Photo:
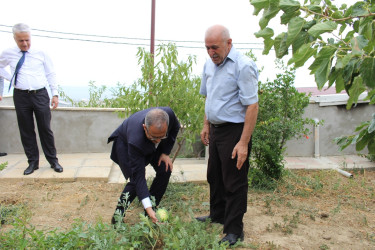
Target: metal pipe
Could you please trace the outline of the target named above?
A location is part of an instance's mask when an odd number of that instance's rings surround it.
[[[319,142],[319,119],[315,118],[314,120],[316,124],[314,127],[314,157],[319,159],[320,155],[319,149],[320,151]]]
[[[337,171],[341,174],[349,178],[353,178],[353,174],[350,173],[346,171],[336,168],[336,172]]]

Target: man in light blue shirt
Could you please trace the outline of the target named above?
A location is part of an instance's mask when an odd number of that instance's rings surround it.
[[[208,216],[196,217],[200,221],[205,221],[209,219],[213,222],[224,224],[224,231],[225,236],[220,242],[227,242],[231,245],[244,238],[243,225],[243,216],[247,209],[247,203],[249,159],[251,148],[251,136],[255,127],[258,111],[258,71],[254,62],[237,51],[233,46],[228,29],[220,25],[216,25],[207,29],[205,37],[205,46],[211,59],[206,62],[203,71],[200,93],[206,97],[204,125],[201,134],[201,139],[204,144],[209,146],[209,157],[207,173],[207,179],[210,186],[210,212]]]

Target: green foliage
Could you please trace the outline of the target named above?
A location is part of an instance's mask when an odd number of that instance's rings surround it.
[[[140,214],[140,222],[134,225],[122,223],[118,223],[115,228],[111,225],[99,221],[94,225],[88,224],[82,221],[78,220],[67,230],[56,229],[49,231],[38,230],[28,222],[29,217],[20,216],[14,215],[15,221],[10,229],[0,231],[0,248],[4,249],[110,249],[226,249],[225,245],[219,245],[220,234],[222,227],[196,221],[190,207],[198,207],[202,201],[201,196],[203,190],[202,186],[196,185],[191,183],[181,184],[175,184],[171,183],[165,195],[170,200],[163,200],[163,206],[170,211],[170,219],[166,223],[153,224],[147,216]],[[175,202],[184,199],[184,196],[189,197],[187,202],[191,206],[186,206],[174,209]]]
[[[283,167],[283,154],[285,150],[285,145],[287,141],[293,138],[299,138],[309,133],[309,129],[305,126],[315,124],[312,119],[302,117],[304,110],[309,105],[309,97],[304,93],[299,93],[293,85],[295,77],[294,69],[289,69],[280,62],[277,62],[279,68],[285,71],[281,74],[277,74],[277,78],[273,81],[269,81],[265,83],[259,83],[259,108],[258,121],[252,137],[253,142],[252,151],[252,164],[253,168],[249,170],[249,185],[261,188],[272,189],[276,185],[275,181],[281,178]]]
[[[375,156],[375,114],[372,115],[372,120],[361,123],[356,129],[357,135],[343,136],[335,138],[335,142],[339,145],[341,151],[347,147],[352,144],[356,144],[356,151],[360,151],[367,147],[369,154],[368,158],[372,160]]]
[[[112,105],[112,100],[107,98],[102,98],[105,91],[106,91],[107,87],[103,85],[99,87],[95,85],[95,82],[91,81],[89,83],[89,99],[87,100],[80,100],[78,101],[74,100],[67,95],[61,87],[59,89],[59,94],[62,99],[68,102],[71,106],[76,107],[95,107],[100,108],[111,107]]]
[[[8,162],[3,162],[5,163],[1,163],[0,166],[0,171],[4,170],[7,166],[8,164]]]
[[[176,114],[182,126],[177,139],[178,148],[174,155],[173,161],[176,158],[183,144],[188,150],[192,151],[192,146],[200,132],[204,114],[204,98],[199,94],[200,82],[200,78],[196,76],[192,75],[192,67],[195,62],[195,57],[189,56],[185,62],[179,62],[177,47],[173,44],[159,46],[154,56],[143,48],[139,48],[137,55],[139,64],[141,65],[142,77],[129,86],[119,84],[111,90],[113,98],[102,98],[107,86],[96,87],[93,81],[89,83],[90,89],[90,97],[88,101],[75,101],[66,95],[62,89],[60,89],[60,94],[63,99],[69,102],[72,106],[81,107],[98,107],[123,108],[124,112],[118,112],[120,117],[126,117],[138,111],[152,107],[161,106],[168,106],[172,108]]]
[[[22,205],[10,205],[0,204],[0,229],[2,224],[9,224],[13,223],[15,218],[20,217],[22,216],[20,215],[25,213],[25,206],[21,204]]]
[[[289,48],[292,47],[292,55],[288,63],[298,67],[303,66],[310,57],[314,60],[309,69],[314,76],[317,85],[320,90],[326,83],[330,87],[335,84],[337,94],[345,89],[349,96],[347,104],[348,110],[357,102],[359,97],[363,92],[368,91],[367,99],[371,104],[375,104],[375,24],[374,20],[375,14],[375,1],[359,1],[350,6],[344,4],[338,8],[331,1],[319,0],[305,0],[303,4],[294,0],[282,0],[278,1],[262,0],[249,0],[254,7],[254,15],[258,15],[263,9],[263,15],[259,22],[260,30],[255,35],[264,39],[264,54],[268,54],[271,48],[275,49],[277,58],[281,58],[288,54]],[[357,143],[356,150],[363,148],[367,144],[370,154],[375,154],[375,135],[362,130],[359,141],[355,135],[337,138],[338,145],[344,145],[342,149],[352,142]],[[287,26],[287,31],[276,35],[272,29],[267,25],[279,12],[281,16],[280,23]]]
[[[192,75],[192,67],[195,62],[195,57],[189,56],[185,62],[178,62],[178,52],[174,44],[163,45],[158,47],[154,57],[142,48],[139,48],[137,55],[139,64],[141,63],[142,77],[129,87],[127,86],[118,86],[114,93],[113,107],[125,107],[125,112],[120,114],[123,117],[144,109],[151,107],[162,106],[168,106],[172,108],[176,114],[182,126],[179,135],[177,139],[178,149],[175,154],[175,158],[184,143],[190,149],[200,131],[204,113],[204,100],[199,93],[200,82],[200,78]]]

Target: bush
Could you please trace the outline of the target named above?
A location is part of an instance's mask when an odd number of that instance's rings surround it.
[[[284,165],[283,161],[284,159],[283,154],[285,151],[285,145],[287,141],[293,138],[299,138],[310,133],[306,125],[316,124],[312,119],[302,117],[305,109],[309,103],[309,96],[304,93],[299,93],[294,86],[295,73],[295,69],[285,67],[281,61],[277,61],[277,67],[283,70],[283,73],[277,75],[275,81],[268,81],[264,83],[259,82],[259,108],[258,121],[252,137],[253,142],[251,160],[251,168],[249,172],[249,185],[254,187],[265,188],[274,188],[274,180],[279,180],[282,176]]]

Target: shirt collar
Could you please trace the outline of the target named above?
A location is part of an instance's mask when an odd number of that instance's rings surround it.
[[[236,51],[236,50],[233,45],[232,46],[227,56],[224,60],[219,66],[224,65],[228,59],[229,59],[234,62],[236,61],[236,55],[235,57]]]

